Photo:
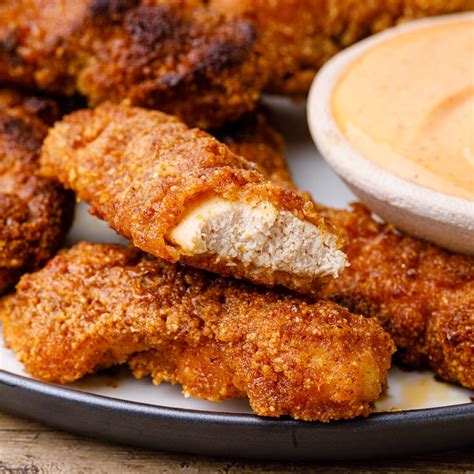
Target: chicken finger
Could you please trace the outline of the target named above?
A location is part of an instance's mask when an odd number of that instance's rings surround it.
[[[22,273],[36,269],[52,256],[62,243],[72,219],[74,201],[71,193],[65,191],[56,183],[48,179],[37,176],[39,148],[47,131],[47,122],[51,122],[56,116],[55,103],[34,97],[25,97],[8,90],[0,90],[0,294],[6,291],[15,284]]]
[[[5,0],[0,7],[0,81],[39,90],[68,95],[79,93],[87,97],[91,106],[106,101],[120,102],[125,99],[132,104],[159,109],[179,116],[189,123],[203,128],[216,127],[254,108],[268,75],[266,59],[260,54],[253,26],[242,20],[224,17],[196,0],[126,0],[119,2],[112,0]]]
[[[310,294],[315,292],[322,281],[337,274],[345,265],[345,255],[339,250],[340,242],[316,211],[312,201],[289,189],[275,185],[258,172],[255,165],[234,154],[225,146],[203,131],[188,128],[175,118],[155,111],[105,104],[94,110],[84,110],[71,114],[50,130],[42,151],[42,172],[47,176],[58,179],[92,206],[94,214],[108,222],[110,226],[141,249],[171,262],[179,262],[223,274],[246,279],[269,286],[280,285]]]
[[[374,0],[368,1],[352,0],[210,0],[210,4],[223,12],[234,14],[254,23],[260,36],[271,65],[270,81],[267,87],[270,92],[299,96],[306,94],[318,69],[337,52],[363,38],[404,21],[432,15],[438,15],[474,9],[474,0]]]
[[[110,245],[82,243],[54,257],[43,270],[23,277],[17,287],[17,292],[0,302],[0,315],[3,319],[5,340],[33,376],[46,380],[64,383],[75,380],[98,369],[125,362],[138,352],[152,350],[156,352],[133,358],[131,364],[138,376],[151,371],[156,383],[165,380],[184,384],[185,393],[213,400],[247,395],[254,411],[259,415],[276,416],[287,414],[300,419],[326,421],[369,414],[370,403],[379,396],[384,386],[394,347],[390,338],[383,330],[377,320],[354,315],[336,304],[322,300],[315,302],[272,290],[261,289],[204,272],[166,263],[133,249]]]
[[[368,210],[363,205],[355,205],[351,211],[327,210],[327,216],[345,236],[346,243],[345,248],[351,265],[343,271],[338,279],[330,282],[324,289],[322,294],[358,313],[377,317],[391,335],[398,347],[397,357],[404,364],[414,367],[430,366],[439,376],[446,380],[459,383],[469,388],[474,388],[474,258],[450,252],[434,245],[397,232],[389,225],[375,221]]]

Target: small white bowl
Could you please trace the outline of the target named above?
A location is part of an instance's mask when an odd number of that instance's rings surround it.
[[[473,13],[463,13],[430,18],[408,23],[392,28],[358,43],[338,54],[323,67],[313,82],[309,95],[307,104],[309,126],[313,139],[327,162],[357,196],[374,212],[399,229],[416,237],[428,240],[453,251],[474,255],[474,202],[433,191],[408,181],[380,168],[367,159],[349,143],[335,121],[331,108],[331,99],[334,87],[342,72],[362,53],[379,42],[408,31],[439,23],[453,22],[465,17],[474,18]]]

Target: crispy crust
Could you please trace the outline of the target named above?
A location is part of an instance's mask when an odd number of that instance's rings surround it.
[[[235,154],[243,157],[248,161],[257,164],[259,170],[266,178],[279,185],[295,190],[296,187],[293,181],[284,156],[284,141],[282,136],[270,126],[262,112],[247,114],[238,121],[227,125],[220,129],[211,131],[211,134],[224,144]]]
[[[306,94],[318,69],[337,52],[363,38],[404,21],[427,16],[444,14],[452,12],[474,10],[474,0],[373,0],[369,1],[349,0],[209,0],[211,5],[229,14],[235,14],[255,23],[265,45],[264,49],[269,57],[272,70],[268,87],[270,92],[300,96]]]
[[[352,211],[327,210],[327,216],[345,236],[346,242],[345,249],[351,265],[343,271],[338,279],[330,282],[323,294],[354,311],[369,316],[377,316],[398,346],[398,357],[401,362],[413,367],[431,366],[438,375],[449,381],[458,382],[467,387],[474,388],[474,258],[449,252],[429,243],[398,233],[390,226],[375,221],[368,210],[361,205],[355,205]]]
[[[125,362],[136,352],[150,350],[154,352],[132,358],[130,363],[138,377],[151,372],[156,383],[167,380],[184,384],[186,393],[213,400],[246,395],[256,413],[267,416],[291,415],[296,418],[325,421],[368,414],[370,403],[378,397],[384,385],[394,346],[377,321],[354,315],[333,303],[321,300],[314,303],[282,292],[261,289],[203,272],[165,263],[135,250],[117,246],[82,243],[55,257],[39,272],[24,276],[17,286],[17,293],[4,299],[0,307],[0,314],[3,318],[5,340],[35,377],[63,383],[72,381],[98,369]]]
[[[14,285],[22,273],[36,269],[52,256],[62,243],[65,235],[71,223],[74,203],[72,195],[66,192],[56,183],[35,174],[38,168],[38,154],[43,139],[47,131],[46,122],[51,122],[57,113],[54,103],[34,97],[23,97],[11,91],[4,90],[0,92],[0,293],[4,292]]]
[[[43,175],[59,179],[65,186],[76,191],[79,198],[91,204],[93,213],[108,222],[110,226],[143,250],[172,262],[180,261],[196,267],[251,280],[266,285],[280,284],[303,292],[314,293],[322,278],[313,276],[305,277],[271,270],[258,273],[238,260],[218,261],[210,254],[186,255],[166,240],[166,236],[182,219],[190,205],[203,195],[213,194],[230,201],[249,202],[269,201],[280,211],[289,211],[299,219],[311,223],[325,233],[331,232],[311,201],[297,193],[271,183],[257,170],[255,165],[232,153],[228,148],[206,133],[196,129],[189,129],[175,118],[155,111],[105,104],[94,110],[84,110],[71,114],[53,127],[45,141],[41,158]]]
[[[205,128],[217,126],[254,108],[267,77],[267,61],[260,53],[253,26],[243,20],[226,18],[195,0],[52,0],[7,0],[0,8],[0,80],[55,93],[70,95],[78,92],[88,97],[90,106],[107,101],[119,102],[126,98],[131,104],[159,109],[180,116],[188,123]]]

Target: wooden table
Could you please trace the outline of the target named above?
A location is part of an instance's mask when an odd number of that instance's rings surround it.
[[[209,472],[228,473],[243,472],[252,473],[307,472],[344,472],[348,470],[367,473],[384,472],[453,472],[474,473],[474,449],[420,456],[398,460],[385,460],[381,462],[346,463],[314,465],[300,464],[256,463],[234,460],[226,460],[148,451],[94,440],[55,430],[43,425],[26,421],[0,413],[0,474],[61,473],[131,473],[144,472],[157,473],[186,472],[187,474]]]

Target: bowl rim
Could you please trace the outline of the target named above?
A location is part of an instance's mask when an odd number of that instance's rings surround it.
[[[307,104],[308,125],[314,142],[327,162],[345,181],[387,203],[407,210],[424,218],[474,231],[474,202],[469,200],[429,189],[393,174],[373,163],[351,145],[337,124],[332,112],[330,102],[335,85],[343,72],[360,54],[381,42],[407,32],[439,24],[447,24],[464,19],[474,20],[474,12],[459,13],[425,18],[398,25],[361,41],[340,52],[324,65],[315,78],[309,92]]]

